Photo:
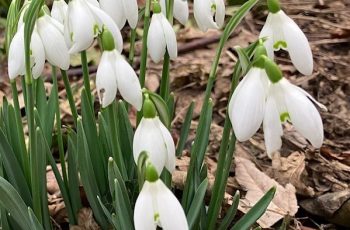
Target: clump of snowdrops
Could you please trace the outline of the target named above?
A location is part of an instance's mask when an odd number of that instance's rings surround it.
[[[95,219],[102,229],[155,229],[159,227],[166,229],[249,229],[265,211],[274,195],[276,188],[272,188],[240,219],[234,222],[240,194],[234,195],[233,204],[225,213],[221,213],[226,184],[234,153],[236,141],[245,141],[254,135],[263,123],[267,153],[269,157],[281,147],[282,123],[291,121],[296,129],[316,147],[320,147],[323,140],[323,128],[321,118],[314,104],[324,108],[307,93],[284,79],[281,71],[274,61],[274,50],[287,49],[295,67],[303,74],[311,74],[313,69],[312,53],[305,36],[296,24],[282,11],[278,0],[267,0],[269,14],[259,40],[245,48],[235,47],[239,58],[233,71],[230,101],[223,131],[215,182],[211,189],[210,200],[204,199],[208,188],[207,169],[204,158],[209,138],[213,107],[210,95],[217,76],[217,68],[224,45],[245,15],[257,4],[259,0],[248,0],[229,18],[225,17],[225,0],[193,0],[194,16],[199,28],[204,32],[210,29],[223,29],[222,34],[208,80],[204,101],[195,139],[190,149],[191,157],[184,189],[175,196],[172,186],[172,174],[175,170],[177,157],[181,157],[189,132],[194,106],[194,102],[189,106],[177,146],[170,133],[175,104],[174,95],[169,88],[169,72],[170,60],[176,61],[177,55],[176,35],[173,26],[174,20],[185,25],[189,17],[188,1],[184,0],[146,0],[144,6],[138,6],[137,0],[72,0],[67,3],[62,0],[55,0],[51,10],[40,0],[25,1],[13,0],[9,9],[7,21],[6,46],[8,55],[8,74],[11,82],[13,103],[9,103],[5,98],[0,114],[0,209],[2,229],[53,229],[48,208],[46,181],[46,165],[51,165],[62,195],[70,226],[76,225],[79,211],[82,207],[80,188],[82,184]],[[77,54],[81,56],[84,87],[81,93],[81,109],[78,113],[67,72],[70,66],[70,57]],[[101,58],[96,75],[97,96],[101,106],[97,112],[94,107],[95,95],[91,95],[87,50],[97,40],[101,50]],[[75,126],[68,127],[67,141],[63,139],[58,89],[57,70],[62,77]],[[155,62],[164,62],[159,94],[145,89],[148,55]],[[132,68],[137,28],[139,20],[143,20],[142,50],[139,76]],[[28,126],[29,140],[27,144],[19,103],[17,81],[21,81],[25,104],[25,121]],[[50,94],[46,95],[42,73],[46,62],[52,66],[53,87]],[[123,57],[123,39],[120,31],[127,23],[131,27],[129,57]],[[62,170],[60,172],[52,155],[53,139],[55,131]],[[131,109],[137,110],[137,128],[133,129],[128,114]],[[118,91],[121,99],[116,101]]]

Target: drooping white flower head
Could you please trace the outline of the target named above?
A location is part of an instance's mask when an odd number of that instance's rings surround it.
[[[136,201],[134,215],[134,222],[136,230],[156,230],[158,225],[165,230],[179,230],[177,229],[185,230],[189,229],[186,217],[183,209],[180,203],[175,196],[163,182],[159,178],[153,167],[151,168],[153,172],[149,175],[150,168],[151,167],[147,166],[146,173],[146,180],[143,185],[142,189]]]
[[[68,8],[68,4],[63,0],[54,0],[53,3],[51,11],[51,16],[62,24],[64,25],[64,21],[66,20]]]
[[[188,20],[189,14],[188,0],[174,0],[173,13],[174,18],[178,20],[181,24],[185,25]],[[160,3],[163,14],[166,15],[166,0],[160,0]]]
[[[155,9],[151,21],[148,33],[147,46],[151,57],[154,62],[158,63],[163,57],[166,51],[167,50],[171,59],[173,60],[177,58],[177,44],[176,35],[171,25],[159,8],[162,8],[158,5]]]
[[[70,48],[69,52],[72,54],[80,52],[85,50],[89,48],[92,44],[95,38],[103,29],[105,27],[111,32],[114,38],[117,50],[121,53],[123,46],[123,42],[121,34],[119,28],[113,20],[109,15],[99,8],[99,3],[95,0],[71,0],[68,5],[67,20],[65,20],[65,34],[66,42]]]
[[[69,69],[70,62],[70,58],[63,34],[63,25],[45,13],[37,19],[32,35],[31,42],[31,58],[32,74],[34,78],[38,78],[41,74],[44,68],[45,60],[46,59],[53,65],[65,70]],[[14,79],[16,77],[25,73],[24,44],[24,23],[21,23],[10,45],[8,63],[8,72],[10,79]]]
[[[154,165],[157,170],[158,174],[160,175],[164,167],[170,172],[173,172],[175,169],[175,163],[176,159],[175,152],[175,145],[172,137],[169,131],[163,124],[160,120],[156,113],[154,106],[150,99],[146,98],[144,104],[143,110],[144,112],[144,116],[136,130],[133,141],[133,153],[135,162],[137,162],[140,154],[144,151],[148,152],[149,161]]]
[[[137,110],[141,110],[142,104],[142,92],[140,83],[138,78],[135,72],[128,62],[124,58],[115,48],[113,36],[106,28],[102,33],[101,39],[104,49],[97,72],[96,77],[96,84],[97,90],[101,105],[104,108],[111,104],[114,100],[119,89],[121,96],[129,103],[134,106]]]
[[[269,82],[265,69],[257,67],[252,67],[243,79],[239,84],[231,98],[228,109],[229,109],[229,116],[236,136],[238,140],[242,142],[248,140],[257,132],[260,127],[264,117],[265,106],[265,102],[268,90]]]
[[[283,131],[281,122],[290,121],[298,132],[311,142],[314,147],[319,148],[322,146],[324,136],[322,120],[318,111],[312,102],[313,102],[322,108],[326,110],[324,106],[316,101],[312,96],[300,88],[291,84],[285,79],[281,79],[278,83],[274,83],[270,87],[267,99],[263,124],[265,142],[268,155],[271,157],[272,153],[280,149],[282,145],[281,136],[283,135]]]
[[[136,28],[138,20],[138,9],[137,0],[100,0],[100,3],[101,9],[111,16],[120,29],[122,29],[127,21],[132,29]]]
[[[225,4],[224,0],[194,0],[193,8],[194,12],[194,16],[198,26],[201,31],[205,32],[209,29],[218,29],[222,27],[224,23],[225,15]]]
[[[289,17],[281,10],[278,8],[269,14],[265,24],[260,34],[260,38],[267,37],[265,44],[269,58],[274,59],[274,51],[278,50],[283,49],[288,51],[292,62],[298,71],[305,75],[311,75],[313,70],[313,57],[310,46],[308,40],[305,35],[295,22]]]

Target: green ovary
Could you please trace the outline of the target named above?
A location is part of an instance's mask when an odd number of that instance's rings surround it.
[[[283,49],[287,49],[287,43],[284,41],[280,41],[282,40],[275,42],[273,46],[274,49],[277,50],[281,48]]]

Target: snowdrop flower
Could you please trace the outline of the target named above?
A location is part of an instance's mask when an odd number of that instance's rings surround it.
[[[118,27],[113,20],[109,15],[99,8],[99,3],[95,0],[71,0],[68,5],[67,20],[65,20],[65,34],[66,42],[70,48],[69,52],[72,54],[80,52],[85,50],[89,48],[92,44],[94,39],[103,29],[104,26],[112,33],[114,38],[117,50],[121,53],[123,46],[123,42],[121,34]]]
[[[54,0],[53,3],[51,12],[51,16],[62,24],[64,24],[64,22],[67,16],[68,6],[68,4],[63,0]]]
[[[260,34],[260,38],[265,37],[268,39],[265,43],[268,55],[272,60],[274,57],[274,51],[281,49],[287,50],[294,65],[298,71],[305,75],[309,75],[312,74],[313,68],[313,58],[310,46],[308,41],[305,35],[295,22],[289,17],[280,9],[279,4],[276,0],[269,0],[268,3],[270,12],[268,16],[265,24]]]
[[[189,230],[188,225],[186,217],[183,209],[181,205],[175,196],[168,188],[159,178],[155,168],[149,165],[148,164],[146,171],[146,180],[138,197],[136,201],[134,215],[135,230],[146,230],[157,229],[157,225],[166,230],[175,230],[179,229],[184,230]]]
[[[319,103],[309,94],[300,88],[291,84],[285,79],[281,79],[281,80],[271,85],[269,91],[267,99],[263,124],[265,144],[266,146],[267,154],[271,157],[272,153],[280,149],[282,145],[281,136],[283,135],[283,131],[281,122],[286,122],[288,119],[293,125],[297,131],[310,141],[313,146],[317,148],[321,148],[324,138],[323,125],[322,120],[318,111],[312,102],[316,104],[321,108],[326,110],[325,106]]]
[[[133,143],[133,153],[135,162],[137,162],[140,154],[144,151],[148,152],[151,163],[156,167],[158,174],[160,174],[165,166],[169,172],[173,172],[175,168],[175,145],[172,137],[170,133],[160,120],[158,116],[156,116],[156,110],[152,101],[148,98],[147,94],[143,107],[143,117],[135,133]]]
[[[39,77],[44,69],[45,59],[46,59],[52,64],[64,70],[68,70],[70,63],[70,58],[63,34],[63,25],[59,23],[44,12],[37,20],[33,32],[30,47],[31,45],[31,58],[32,74],[35,79]],[[24,38],[24,23],[21,24],[11,43],[9,51],[8,71],[10,79],[13,79],[19,75],[24,75],[25,71]]]
[[[134,106],[137,110],[141,110],[142,104],[142,92],[140,84],[137,76],[135,72],[128,62],[123,58],[115,48],[113,36],[106,28],[102,33],[102,42],[104,50],[101,59],[97,72],[96,77],[96,84],[97,90],[101,105],[104,108],[111,104],[115,100],[118,88],[121,95],[126,101]]]
[[[185,25],[188,20],[189,14],[188,0],[174,0],[173,13],[174,18],[178,20],[181,24]],[[166,15],[166,0],[160,0],[160,3],[163,14]]]
[[[134,29],[137,25],[138,19],[138,9],[137,0],[100,0],[100,5],[102,10],[103,10],[112,17],[115,22],[120,29],[124,27],[126,20],[128,20],[130,27]]]
[[[151,57],[154,62],[158,63],[163,57],[166,51],[167,50],[171,59],[173,60],[177,58],[177,46],[176,35],[171,25],[164,15],[161,11],[161,7],[158,3],[154,3],[154,12],[152,16],[151,22],[148,33],[147,46]]]
[[[225,4],[224,0],[194,0],[193,6],[194,14],[195,19],[200,30],[204,31],[205,32],[209,29],[218,29],[222,27],[224,23],[225,15]]]

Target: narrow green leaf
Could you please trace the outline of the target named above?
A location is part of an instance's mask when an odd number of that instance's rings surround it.
[[[94,112],[92,111],[90,100],[91,98],[85,90],[84,88],[81,95],[82,99],[81,104],[82,122],[84,133],[88,147],[89,151],[87,152],[90,156],[94,174],[97,177],[94,177],[98,185],[98,191],[104,194],[107,190],[107,173],[105,169],[107,168],[107,159],[104,159],[104,154],[100,152],[102,148],[101,149],[101,144],[99,141]],[[79,153],[79,147],[78,150]]]
[[[246,53],[244,49],[239,46],[235,46],[234,48],[236,51],[238,55],[240,61],[240,65],[242,69],[243,74],[248,72],[247,71],[248,69],[250,64],[250,60],[247,53]]]
[[[16,189],[21,195],[21,196],[27,205],[30,206],[32,205],[32,199],[30,190],[23,172],[22,168],[21,168],[19,163],[16,158],[12,148],[8,142],[2,130],[0,130],[0,154],[2,157],[4,169],[5,173],[6,171],[7,178],[10,182]]]
[[[128,207],[129,203],[129,199],[123,199],[123,197],[128,194],[125,194],[122,190],[122,186],[123,182],[119,183],[117,179],[114,180],[115,190],[115,207],[117,219],[120,223],[121,227],[121,229],[128,229],[132,230],[134,229],[133,222],[133,216]]]
[[[150,98],[154,104],[156,108],[160,119],[166,127],[170,127],[171,120],[169,111],[168,106],[164,100],[157,94],[152,92],[148,92]]]
[[[272,187],[252,208],[230,229],[233,230],[247,230],[265,213],[267,208],[274,197],[276,191],[276,187]]]
[[[39,230],[33,226],[32,223],[32,218],[36,218],[34,217],[30,217],[27,210],[28,210],[26,205],[19,194],[13,186],[7,181],[4,178],[0,177],[0,205],[8,211],[16,222],[18,223],[22,230]]]
[[[128,174],[128,178],[133,178],[134,174],[135,176],[135,171],[136,167],[133,155],[133,137],[134,135],[132,125],[131,125],[127,110],[123,101],[119,101],[118,104],[117,108],[118,116],[118,131],[120,142],[120,147],[123,151],[123,153],[124,159]]]
[[[97,180],[100,179],[96,177],[95,174],[92,162],[89,146],[86,139],[85,132],[83,127],[82,120],[78,117],[78,145],[77,149],[78,155],[78,167],[80,172],[82,184],[83,184],[88,200],[93,211],[96,219],[102,227],[106,228],[108,224],[106,219],[100,206],[96,196],[101,196],[98,185]],[[107,184],[103,185],[106,186]]]
[[[237,212],[238,207],[239,203],[240,195],[239,191],[237,191],[233,198],[231,207],[230,207],[220,225],[218,230],[224,230],[228,229],[230,225],[233,221]]]
[[[191,123],[193,116],[194,107],[195,103],[192,101],[188,109],[185,117],[184,122],[181,129],[180,138],[177,146],[176,153],[177,156],[181,156],[185,146],[188,136],[190,129]]]
[[[74,214],[78,213],[82,206],[81,201],[79,185],[78,171],[77,154],[77,148],[76,150],[77,142],[77,138],[76,134],[72,131],[70,131],[68,135],[68,180],[69,192],[72,208]]]
[[[189,226],[189,229],[193,229],[194,225],[195,224],[197,219],[199,216],[204,200],[206,191],[208,184],[208,179],[205,179],[199,186],[195,194],[188,212],[187,217],[188,222]]]
[[[114,219],[112,215],[106,207],[102,202],[99,196],[97,198],[102,209],[105,215],[110,223],[111,224],[112,224],[115,229],[122,229],[122,228],[116,219]]]
[[[174,116],[175,110],[175,95],[173,92],[169,94],[169,97],[167,102],[169,111],[170,121],[172,121]]]
[[[43,230],[44,228],[43,227],[38,220],[35,215],[33,211],[29,206],[28,209],[28,213],[31,223],[32,228],[38,230],[42,229]],[[48,227],[50,228],[46,227],[45,228],[46,229],[51,229],[51,226]]]

